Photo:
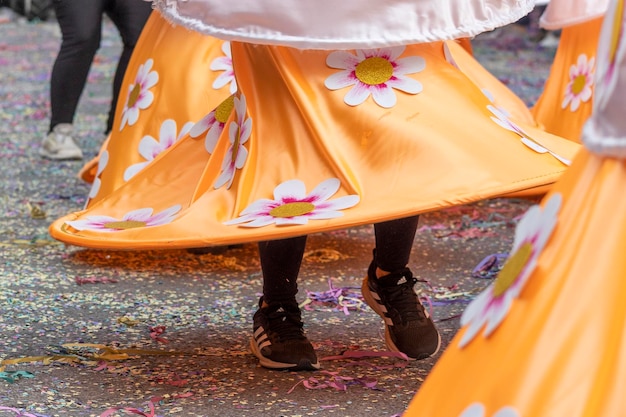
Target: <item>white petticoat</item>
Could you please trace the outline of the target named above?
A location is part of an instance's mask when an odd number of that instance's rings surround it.
[[[583,128],[582,142],[590,151],[603,156],[615,158],[626,159],[626,119],[623,112],[626,107],[626,33],[624,29],[626,25],[626,11],[619,9],[615,0],[607,8],[605,19],[609,20],[602,26],[597,56],[606,58],[598,60],[595,76],[595,88],[592,115]]]
[[[540,26],[548,30],[556,30],[573,25],[583,23],[601,16],[607,11],[609,0],[552,0],[547,6],[540,19]]]
[[[234,1],[212,0],[153,0],[154,4],[166,18],[173,22],[208,35],[227,40],[261,44],[281,45],[305,49],[340,49],[373,48],[420,43],[470,37],[516,21],[533,10],[534,0],[320,0],[238,0]]]

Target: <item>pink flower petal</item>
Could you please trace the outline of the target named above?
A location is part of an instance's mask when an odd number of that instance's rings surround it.
[[[369,96],[371,92],[372,88],[369,86],[364,84],[359,81],[354,86],[346,95],[344,98],[345,103],[351,106],[356,106],[362,104]]]

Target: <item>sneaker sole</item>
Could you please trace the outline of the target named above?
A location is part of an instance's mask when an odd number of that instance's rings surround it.
[[[390,351],[404,353],[399,349],[397,347],[393,341],[391,335],[389,328],[385,321],[385,316],[380,305],[373,296],[368,284],[368,277],[366,276],[363,281],[361,289],[363,298],[371,309],[382,318],[385,329],[385,344]],[[441,335],[438,333],[438,341],[436,349],[433,353],[414,358],[407,355],[410,360],[420,360],[432,357],[439,352],[441,345]]]
[[[293,364],[277,362],[273,361],[267,357],[263,356],[259,350],[254,338],[250,338],[250,347],[253,354],[258,358],[260,365],[266,368],[276,370],[287,370],[296,371],[307,370],[312,371],[319,370],[320,366],[319,362],[313,363],[309,360],[305,359],[301,360],[299,364]]]
[[[53,154],[49,153],[42,148],[42,149],[39,150],[39,155],[42,157],[53,160],[82,160],[84,155],[75,153],[71,154],[65,154],[61,153]]]

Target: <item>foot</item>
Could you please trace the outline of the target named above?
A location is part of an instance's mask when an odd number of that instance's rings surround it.
[[[53,131],[51,132],[45,137],[39,150],[40,156],[50,159],[59,160],[82,159],[83,155],[81,150],[76,144],[72,136],[73,134],[73,128],[71,124],[63,123],[54,127]]]
[[[265,304],[261,298],[258,311],[254,314],[253,334],[250,343],[253,354],[258,358],[262,366],[270,369],[287,370],[318,370],[320,366],[313,347],[304,334],[301,313],[296,301],[285,303],[275,303]]]
[[[392,273],[379,278],[376,277],[376,268],[373,261],[368,270],[368,274],[362,283],[362,294],[366,302],[385,321],[385,339],[388,350],[405,353],[410,359],[424,359],[435,355],[440,348],[441,338],[432,320],[420,301],[414,290],[414,286],[417,281],[408,268],[396,273]]]

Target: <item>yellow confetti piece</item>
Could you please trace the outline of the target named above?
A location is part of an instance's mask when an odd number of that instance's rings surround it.
[[[26,247],[30,247],[34,246],[38,247],[52,245],[56,246],[62,244],[61,242],[44,239],[35,239],[31,240],[21,239],[12,239],[0,243],[0,247],[11,247],[15,246]]]
[[[307,261],[323,263],[330,262],[347,258],[347,256],[342,254],[338,251],[331,249],[318,249],[314,250],[305,252],[303,258],[307,260]]]
[[[237,263],[237,258],[233,257],[224,257],[222,260],[224,266],[232,270],[243,271],[246,269],[245,266],[243,266]]]
[[[137,325],[141,323],[141,321],[137,320],[124,316],[117,319],[117,321],[118,323],[123,324],[127,326],[132,327]]]
[[[36,219],[45,219],[47,215],[45,211],[38,205],[31,205],[30,203],[26,203],[30,213],[31,218]]]
[[[40,362],[45,365],[49,365],[54,362],[65,363],[80,363],[90,365],[96,365],[101,361],[116,361],[129,359],[135,356],[183,356],[187,355],[194,356],[219,356],[219,354],[198,352],[168,351],[145,349],[118,349],[100,344],[74,343],[60,345],[69,352],[68,354],[57,354],[41,356],[32,356],[0,360],[0,372],[4,372],[7,365],[14,365],[28,363]],[[248,355],[249,351],[229,352],[230,355],[235,356]]]

